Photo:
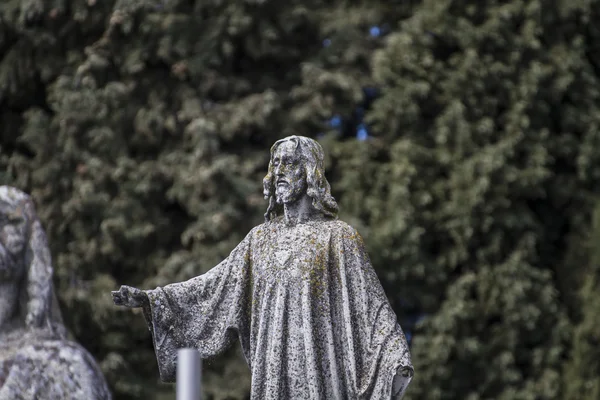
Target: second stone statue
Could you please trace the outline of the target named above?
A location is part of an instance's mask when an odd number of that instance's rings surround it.
[[[56,299],[52,284],[53,270],[45,233],[37,217],[31,198],[20,190],[6,186],[0,186],[0,400],[110,400],[111,396],[101,371],[90,354],[77,343],[69,340]]]
[[[237,336],[252,374],[251,398],[255,400],[308,399],[364,399],[401,399],[413,375],[413,369],[406,339],[367,255],[362,239],[355,229],[337,219],[338,207],[324,173],[324,155],[321,146],[311,138],[292,136],[274,143],[268,171],[263,183],[268,206],[264,223],[254,228],[224,261],[205,274],[187,281],[151,290],[142,290],[126,286],[113,293],[114,304],[130,307],[141,307],[152,335],[162,381],[175,380],[177,349],[189,347],[197,348],[201,356],[207,358],[223,352]]]

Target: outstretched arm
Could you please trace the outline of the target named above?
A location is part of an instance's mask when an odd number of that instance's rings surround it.
[[[141,308],[152,336],[161,379],[165,382],[173,382],[176,377],[177,349],[187,347],[197,348],[203,358],[211,357],[224,351],[238,333],[241,338],[249,337],[248,300],[251,290],[250,247],[250,233],[224,261],[204,274],[191,279],[150,290],[142,290],[128,286],[123,286],[117,291],[111,292],[115,305],[131,308]]]
[[[119,291],[113,291],[111,292],[113,299],[114,304],[120,306],[131,308],[143,308],[149,306],[149,300],[147,294],[142,290],[128,286],[124,285],[120,287]]]

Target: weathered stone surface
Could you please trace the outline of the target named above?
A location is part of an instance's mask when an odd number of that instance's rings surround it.
[[[115,304],[142,308],[153,338],[161,378],[165,381],[174,381],[178,347],[195,347],[205,359],[221,352],[238,336],[252,373],[252,399],[382,399],[401,398],[414,373],[406,340],[370,262],[360,235],[352,227],[337,219],[337,204],[331,194],[323,169],[323,152],[320,145],[312,139],[293,136],[278,142],[272,148],[268,174],[264,180],[264,193],[269,202],[265,223],[254,228],[226,259],[207,273],[187,281],[145,291],[126,286],[113,293]]]
[[[75,342],[69,340],[55,299],[52,282],[53,271],[45,234],[37,217],[31,199],[24,193],[12,187],[0,186],[0,400],[39,400],[74,399],[109,400],[111,396],[103,377],[95,361],[87,351]]]

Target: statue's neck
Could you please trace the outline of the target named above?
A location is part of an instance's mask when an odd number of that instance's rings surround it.
[[[10,329],[13,324],[13,320],[17,311],[19,298],[19,285],[14,282],[8,281],[10,282],[0,282],[0,332]]]
[[[294,225],[306,222],[310,220],[318,218],[320,214],[313,205],[312,198],[305,194],[301,198],[294,202],[284,204],[284,220],[287,225]]]

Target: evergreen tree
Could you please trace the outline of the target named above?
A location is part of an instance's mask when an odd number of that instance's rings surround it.
[[[567,400],[573,399],[588,400],[600,398],[600,297],[598,293],[598,288],[600,284],[600,252],[597,246],[600,239],[600,208],[596,207],[592,222],[591,233],[578,249],[587,256],[587,267],[583,276],[583,285],[581,289],[579,320],[572,337],[572,347],[570,359],[564,369],[564,382],[565,390],[563,398]]]
[[[366,182],[364,192],[343,198],[341,206],[355,215],[364,212],[363,219],[371,228],[368,245],[380,270],[389,269],[387,284],[397,289],[399,299],[427,314],[414,337],[413,350],[416,374],[408,394],[409,399],[553,399],[561,397],[563,366],[568,353],[569,316],[562,276],[577,273],[577,265],[564,265],[567,235],[584,229],[598,189],[600,123],[597,57],[592,51],[598,2],[555,2],[551,8],[539,1],[474,2],[466,1],[425,1],[387,39],[386,47],[373,56],[373,74],[383,91],[368,117],[375,134],[371,155],[352,144],[340,159],[340,166],[371,165],[361,171],[355,170],[339,190],[351,191],[352,182]]]

